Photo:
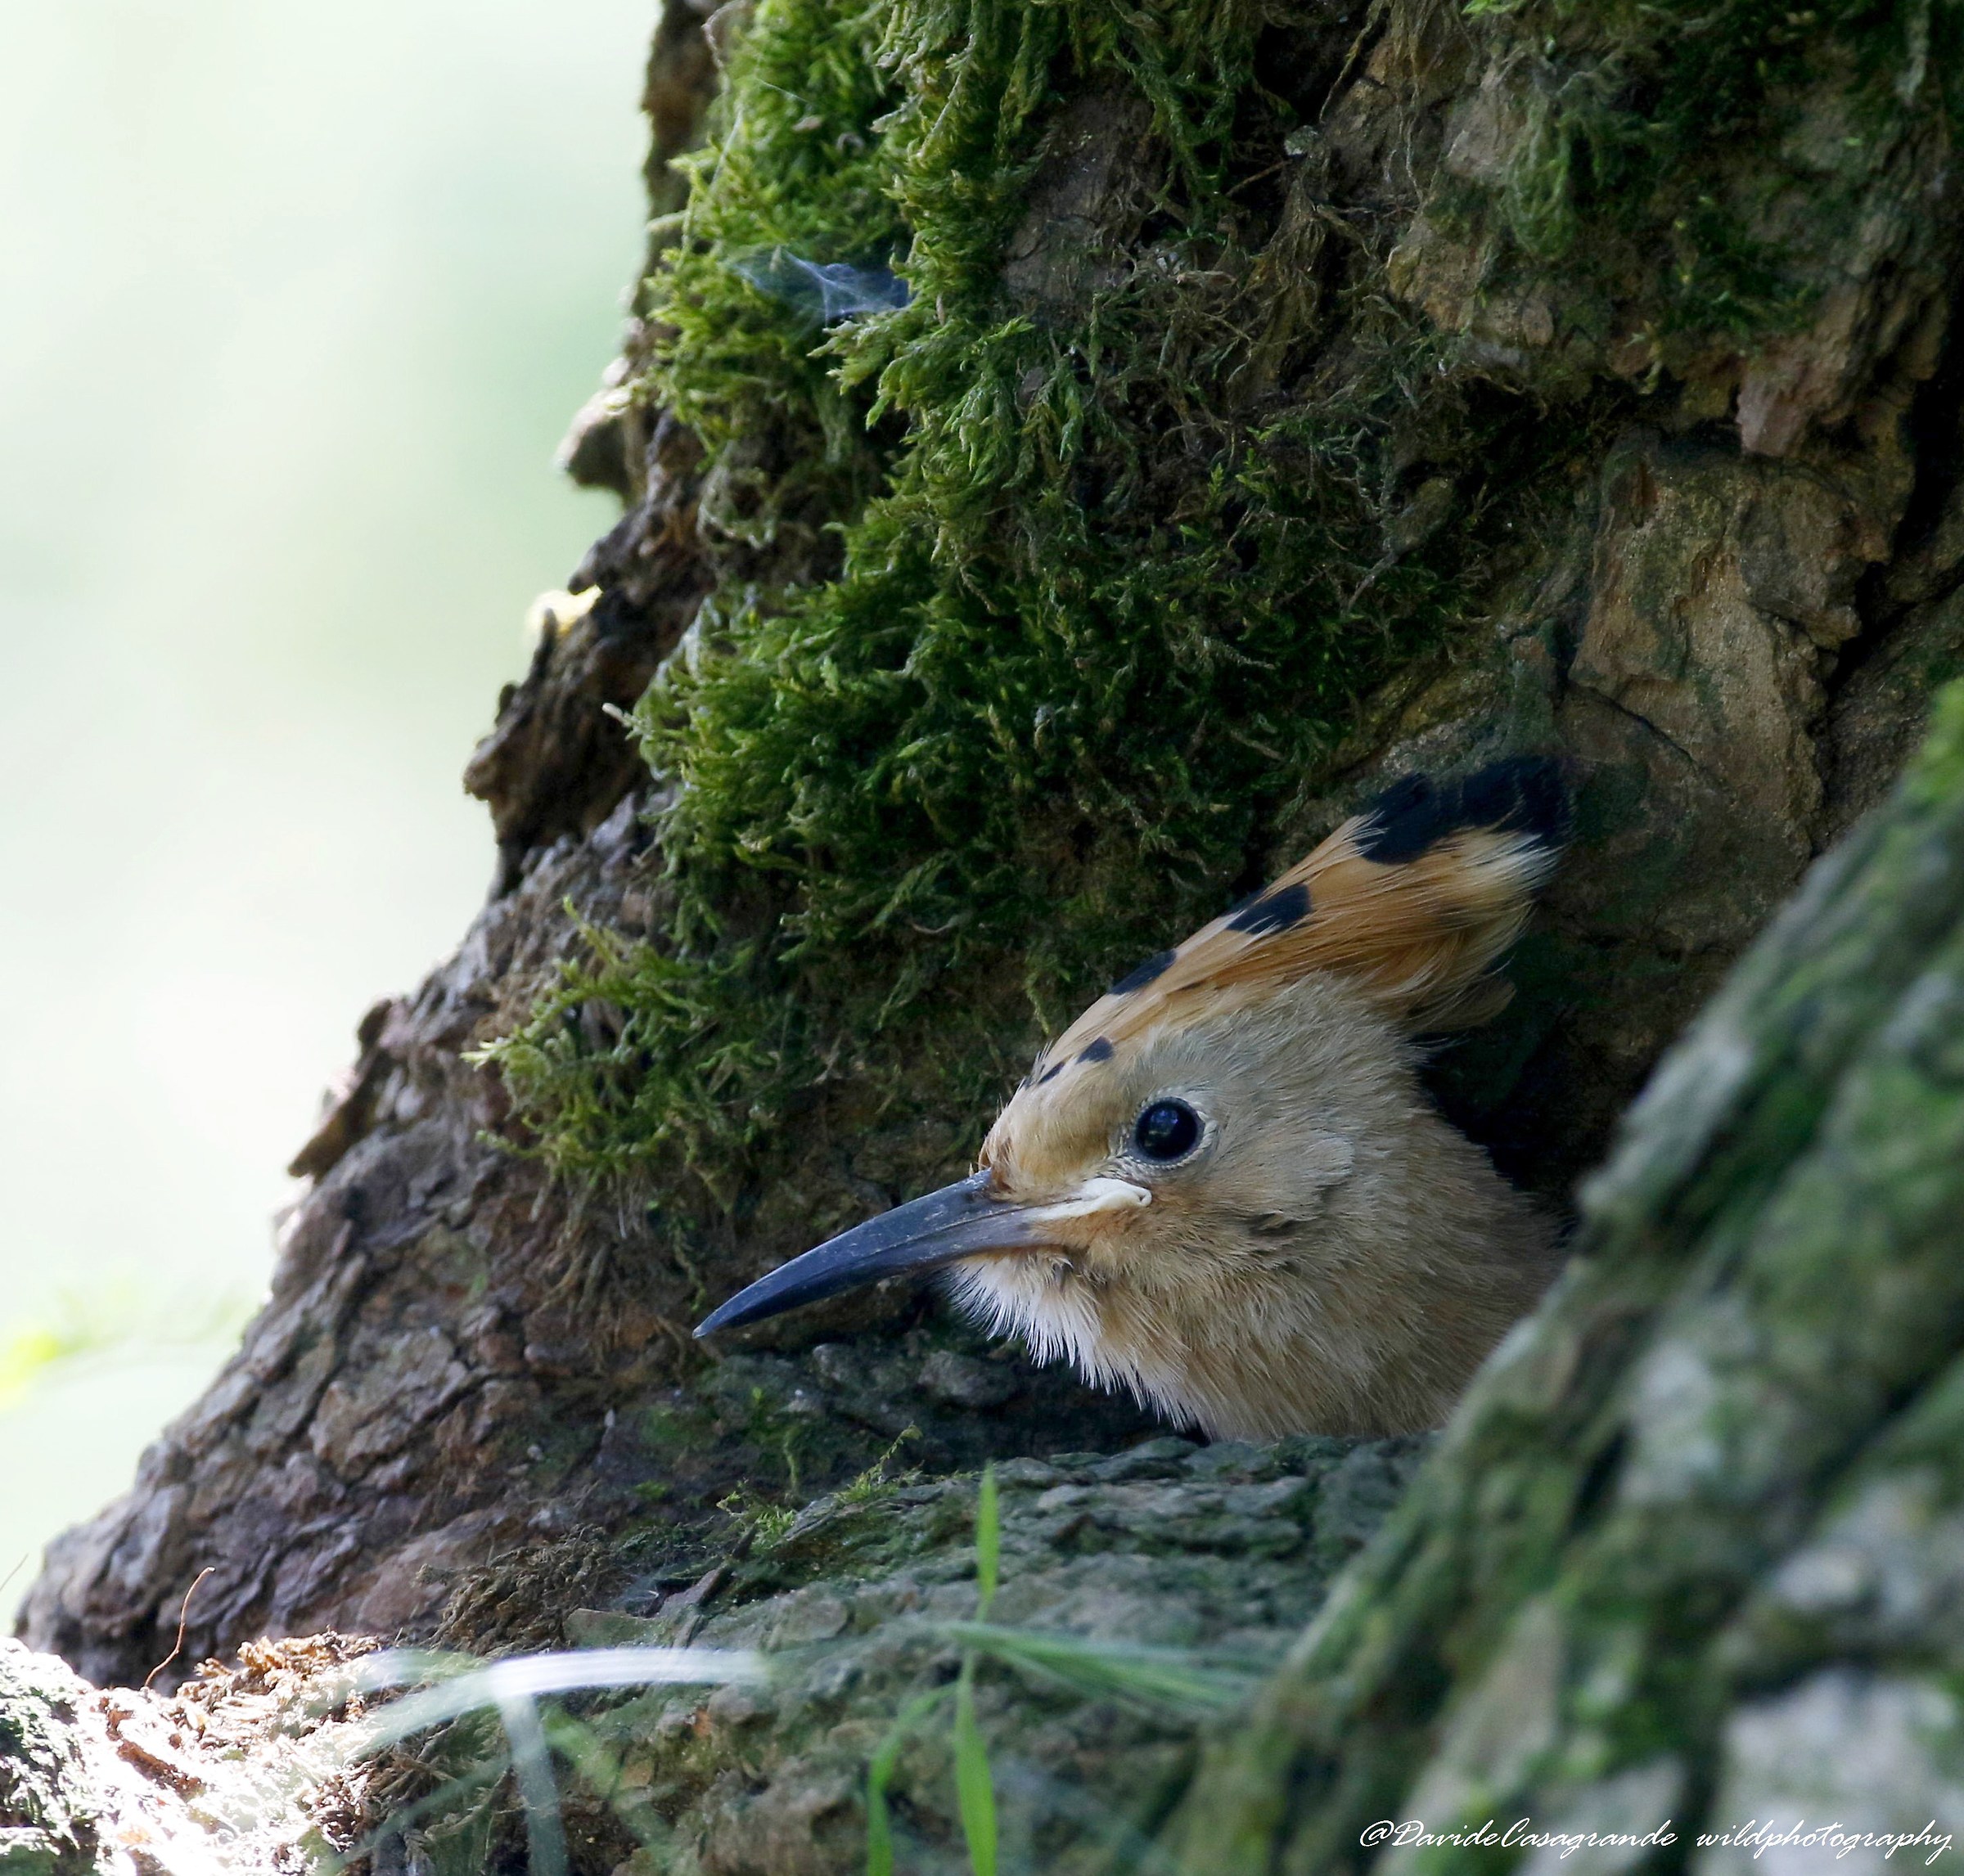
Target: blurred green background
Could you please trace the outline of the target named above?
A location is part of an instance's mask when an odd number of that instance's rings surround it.
[[[322,1088],[352,1055],[352,1026],[376,995],[408,989],[463,934],[493,866],[488,820],[457,779],[504,680],[523,670],[522,617],[536,592],[561,584],[615,506],[555,476],[552,448],[611,353],[641,236],[639,81],[653,0],[59,0],[0,7],[0,1613],[11,1615],[48,1537],[124,1488],[142,1446],[209,1377],[264,1285],[284,1163],[312,1127]]]

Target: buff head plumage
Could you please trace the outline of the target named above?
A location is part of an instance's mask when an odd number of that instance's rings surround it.
[[[1069,1358],[1094,1383],[1128,1387],[1175,1420],[1249,1437],[1301,1430],[1392,1432],[1435,1424],[1482,1355],[1538,1293],[1553,1268],[1552,1229],[1434,1109],[1416,1083],[1412,1037],[1484,1019],[1507,999],[1492,968],[1518,935],[1567,833],[1567,790],[1555,763],[1523,758],[1446,782],[1409,776],[1356,815],[1271,885],[1119,980],[1043,1051],[991,1127],[974,1175],[845,1233],[765,1277],[711,1315],[698,1334],[760,1318],[885,1276],[947,1267],[962,1305],[1044,1358]]]

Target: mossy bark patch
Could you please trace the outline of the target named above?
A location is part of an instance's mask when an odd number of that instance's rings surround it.
[[[975,1701],[1000,1816],[1006,1867],[1087,1873],[1137,1851],[1191,1767],[1201,1714],[1168,1694],[1184,1675],[1230,1708],[1311,1613],[1330,1579],[1378,1525],[1423,1452],[1424,1442],[1299,1440],[1264,1449],[1159,1438],[1121,1453],[1010,1461],[1000,1468],[999,1586],[988,1612],[1025,1665],[984,1655]],[[635,1876],[769,1870],[775,1876],[843,1876],[866,1867],[867,1766],[904,1714],[930,1706],[901,1736],[887,1794],[903,1869],[964,1869],[946,1701],[965,1624],[976,1617],[976,1482],[900,1476],[818,1500],[736,1560],[659,1599],[653,1615],[591,1608],[567,1618],[569,1636],[583,1646],[688,1645],[766,1650],[773,1667],[768,1684],[706,1692],[658,1690],[583,1713],[597,1751],[564,1788],[570,1835],[583,1868],[624,1857]],[[1110,1645],[1109,1682],[1100,1686],[1041,1670],[1046,1637]],[[489,1742],[471,1731],[424,1743],[425,1778],[462,1773]],[[453,1815],[412,1825],[411,1856],[464,1830]],[[484,1814],[509,1831],[516,1821],[494,1793]]]
[[[1258,881],[1277,817],[1338,746],[1361,695],[1403,660],[1466,628],[1561,466],[1544,412],[1486,393],[1383,288],[1396,200],[1359,189],[1349,225],[1331,209],[1328,166],[1288,158],[1284,142],[1343,73],[1349,33],[1334,16],[1282,25],[1243,6],[954,10],[917,4],[854,11],[784,0],[750,19],[650,303],[656,319],[643,394],[687,418],[711,447],[700,523],[722,559],[720,585],[636,715],[650,761],[673,785],[659,835],[677,875],[673,923],[649,948],[597,953],[495,1056],[549,1161],[580,1178],[665,1167],[700,1173],[718,1199],[804,1086],[858,1082],[885,1108],[982,1112],[1029,1039],[1067,1018],[1074,1000]],[[804,266],[860,263],[885,250],[912,297],[819,332],[800,296],[770,290],[764,251]],[[617,1033],[597,1050],[563,1018],[586,1001],[620,1010]],[[836,530],[837,561],[802,546],[819,514]],[[1585,407],[1561,432],[1579,450],[1592,421]]]

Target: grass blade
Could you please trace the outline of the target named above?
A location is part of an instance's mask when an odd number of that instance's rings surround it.
[[[535,1703],[528,1693],[513,1692],[500,1695],[497,1703],[511,1750],[513,1770],[525,1814],[528,1845],[529,1876],[567,1876],[567,1851],[551,1754]]]
[[[1152,1712],[1184,1719],[1199,1719],[1230,1708],[1247,1697],[1259,1680],[1257,1673],[1226,1662],[1210,1662],[1187,1650],[1100,1640],[1070,1634],[957,1620],[935,1624],[935,1631],[961,1645],[1089,1697],[1115,1698]]]
[[[546,1694],[664,1685],[707,1685],[765,1679],[763,1658],[749,1651],[623,1647],[514,1657],[484,1665],[469,1657],[416,1650],[391,1650],[353,1662],[352,1686],[370,1692],[416,1681],[436,1682],[367,1716],[354,1758],[368,1757],[418,1733],[480,1709],[494,1708],[501,1716],[511,1750],[511,1763],[526,1816],[529,1876],[567,1876],[568,1856],[551,1749],[534,1701]]]
[[[403,1650],[370,1656],[354,1664],[355,1685],[370,1690],[434,1678],[439,1681],[369,1715],[363,1753],[381,1750],[417,1732],[484,1707],[503,1708],[507,1699],[599,1689],[759,1681],[767,1677],[762,1656],[750,1651],[651,1648],[619,1648],[514,1657],[484,1665],[466,1658]]]
[[[974,1701],[975,1655],[965,1653],[957,1684],[954,1735],[955,1770],[958,1811],[973,1876],[997,1876],[998,1828],[993,1779],[986,1749],[975,1716]]]
[[[944,1686],[916,1697],[903,1706],[894,1723],[869,1761],[867,1791],[867,1876],[894,1876],[894,1854],[890,1815],[885,1796],[901,1749],[913,1727],[947,1698],[949,1689]]]
[[[999,1580],[1000,1524],[998,1487],[992,1462],[984,1467],[979,1487],[975,1519],[975,1541],[978,1590],[977,1621],[985,1621]]]

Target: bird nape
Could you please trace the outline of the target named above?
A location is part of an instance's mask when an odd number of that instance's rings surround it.
[[[1567,835],[1568,790],[1556,763],[1524,757],[1448,782],[1410,776],[1378,798],[1269,887],[1124,978],[1044,1050],[990,1128],[971,1176],[849,1230],[755,1282],[705,1320],[699,1337],[890,1276],[948,1269],[957,1302],[997,1334],[1019,1335],[1039,1361],[1067,1357],[1094,1383],[1127,1387],[1172,1419],[1219,1435],[1264,1439],[1296,1431],[1390,1433],[1438,1425],[1483,1357],[1550,1281],[1557,1260],[1554,1225],[1435,1112],[1417,1082],[1416,1036],[1485,1020],[1509,994],[1491,969],[1518,935]]]

